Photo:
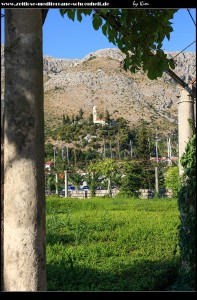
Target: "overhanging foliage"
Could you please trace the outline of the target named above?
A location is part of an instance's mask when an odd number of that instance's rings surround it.
[[[163,72],[169,69],[174,69],[175,67],[173,59],[168,59],[167,56],[162,49],[162,43],[165,38],[170,39],[170,34],[173,30],[170,20],[172,19],[174,14],[179,10],[177,9],[139,9],[141,10],[133,9],[59,9],[62,16],[67,15],[73,22],[76,18],[81,23],[83,16],[90,15],[92,16],[92,24],[95,30],[102,29],[103,34],[107,37],[109,41],[118,47],[126,56],[124,62],[124,68],[131,71],[133,73],[141,69],[146,72],[149,79],[155,79],[162,76]]]

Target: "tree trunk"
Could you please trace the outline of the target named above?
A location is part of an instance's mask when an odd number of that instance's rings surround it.
[[[44,157],[44,121],[43,98],[43,67],[42,44],[42,13],[40,9],[7,9],[5,12],[5,120],[4,151],[4,266],[4,291],[37,291],[46,290],[46,268],[45,239],[45,202]]]
[[[2,110],[2,113],[1,118],[2,116],[1,125],[1,290],[3,290],[3,256],[4,258],[3,251],[3,247],[4,223],[4,139],[4,113]]]

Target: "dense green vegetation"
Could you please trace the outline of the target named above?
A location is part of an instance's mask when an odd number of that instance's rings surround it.
[[[166,171],[164,178],[165,182],[165,186],[169,189],[171,189],[173,193],[173,196],[176,197],[178,196],[178,193],[180,189],[180,183],[179,168],[178,166],[174,166],[170,168]]]
[[[196,132],[189,141],[186,147],[185,153],[183,155],[181,159],[181,163],[183,167],[184,171],[183,175],[181,179],[181,187],[178,193],[178,204],[180,212],[180,219],[181,221],[179,237],[181,259],[180,272],[180,279],[177,284],[184,286],[184,290],[196,290]]]
[[[141,125],[137,127],[130,127],[125,119],[121,117],[115,120],[111,118],[107,110],[104,115],[107,124],[103,126],[99,124],[93,124],[91,114],[89,118],[84,119],[82,109],[74,116],[71,117],[63,115],[62,121],[62,125],[50,131],[46,126],[46,140],[49,134],[53,139],[61,141],[57,147],[50,143],[45,145],[45,161],[52,160],[55,158],[55,166],[54,171],[62,175],[64,170],[67,170],[69,175],[69,181],[78,186],[85,180],[91,186],[96,188],[98,185],[105,189],[109,188],[108,187],[107,179],[110,179],[110,184],[122,189],[123,193],[130,196],[134,194],[140,189],[154,189],[155,185],[155,163],[149,160],[150,157],[156,157],[155,135],[156,131],[149,128],[147,122],[143,121]],[[157,151],[159,157],[167,156],[167,144],[166,146],[167,137],[158,134],[159,141]],[[159,176],[159,188],[165,188],[164,178],[164,174],[167,169],[166,163],[160,162],[158,170]],[[116,165],[117,172],[110,173],[109,177],[104,170],[104,166],[107,159],[113,160]],[[83,172],[91,171],[93,166],[94,172],[94,177],[90,176],[86,178],[79,178],[79,170]],[[53,191],[55,186],[54,179],[54,175],[53,178],[46,178],[46,187]],[[172,151],[175,156],[176,153],[176,134],[172,139]],[[106,182],[99,182],[98,177],[106,175]],[[64,182],[60,177],[59,182],[60,189],[64,188]],[[99,175],[98,168],[98,164],[102,164]],[[122,181],[121,178],[123,174],[127,176]],[[92,188],[92,196],[96,192]],[[97,180],[97,186],[94,184]]]
[[[59,141],[59,146],[56,146],[56,162],[60,165],[66,166],[67,168],[73,166],[79,168],[83,168],[90,162],[98,160],[98,159],[111,158],[118,160],[142,159],[145,160],[151,156],[156,157],[155,144],[157,127],[150,128],[149,123],[144,121],[138,126],[130,126],[126,120],[122,117],[115,119],[111,118],[108,111],[103,114],[107,124],[103,126],[99,124],[93,124],[92,117],[92,113],[86,120],[83,116],[83,112],[81,109],[76,115],[71,117],[63,115],[62,120],[62,124],[55,127],[51,128],[49,123],[45,124],[45,137],[46,141],[51,138],[55,141]],[[167,146],[166,142],[167,136],[158,132],[157,139],[159,139],[158,146],[158,155],[162,157],[167,155]],[[53,159],[54,155],[54,144],[46,142],[45,149],[45,160]],[[172,152],[175,157],[177,154],[177,133],[172,131],[171,143],[172,141]],[[64,146],[62,150],[62,142]]]
[[[56,291],[155,291],[168,290],[175,281],[178,273],[179,259],[178,234],[178,227],[180,223],[178,207],[176,199],[141,200],[129,198],[100,198],[100,197],[88,199],[63,199],[55,197],[47,197],[47,282],[48,290]]]

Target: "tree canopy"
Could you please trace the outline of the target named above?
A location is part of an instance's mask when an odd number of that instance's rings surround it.
[[[146,72],[149,79],[155,79],[162,76],[163,72],[169,69],[174,69],[175,65],[173,59],[169,59],[162,49],[162,43],[165,38],[170,39],[170,33],[174,30],[171,26],[172,22],[170,21],[178,10],[179,9],[101,9],[59,9],[62,16],[67,15],[69,19],[73,20],[77,19],[81,23],[83,16],[92,15],[92,24],[95,30],[101,28],[104,35],[125,54],[124,64],[124,68],[134,73],[139,70]]]

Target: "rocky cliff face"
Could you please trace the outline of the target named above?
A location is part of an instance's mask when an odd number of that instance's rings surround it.
[[[179,85],[168,75],[164,73],[163,77],[153,81],[148,79],[144,73],[140,72],[133,74],[124,70],[121,63],[123,60],[124,56],[119,49],[109,48],[90,53],[82,59],[58,59],[51,57],[44,57],[44,80],[45,102],[45,122],[50,126],[54,126],[61,122],[63,114],[71,116],[76,115],[82,107],[85,116],[91,115],[93,106],[96,105],[98,113],[104,113],[108,110],[112,118],[123,117],[131,124],[138,124],[143,118],[152,125],[160,127],[170,131],[177,127],[177,107],[179,92]],[[196,58],[194,52],[186,52],[179,54],[175,52],[170,52],[167,56],[175,57],[176,69],[173,71],[187,83],[196,76]],[[1,60],[2,70],[2,74],[4,67],[4,57],[2,52]]]
[[[45,57],[44,62],[45,86],[45,103],[46,123],[52,116],[56,118],[56,122],[64,114],[70,116],[77,113],[81,107],[88,116],[92,111],[93,106],[96,105],[98,113],[104,113],[107,109],[113,118],[120,116],[124,117],[131,124],[138,124],[143,118],[156,126],[171,130],[177,126],[177,105],[179,93],[179,88],[176,82],[168,75],[164,73],[163,77],[153,81],[148,79],[146,75],[141,72],[133,74],[124,70],[121,63],[124,57],[122,53],[117,49],[103,49],[89,54],[80,60],[63,60]],[[176,65],[175,73],[182,78],[185,82],[189,82],[195,75],[196,71],[195,54],[191,52],[180,53],[175,59]],[[178,53],[168,53],[168,57],[175,57]]]

